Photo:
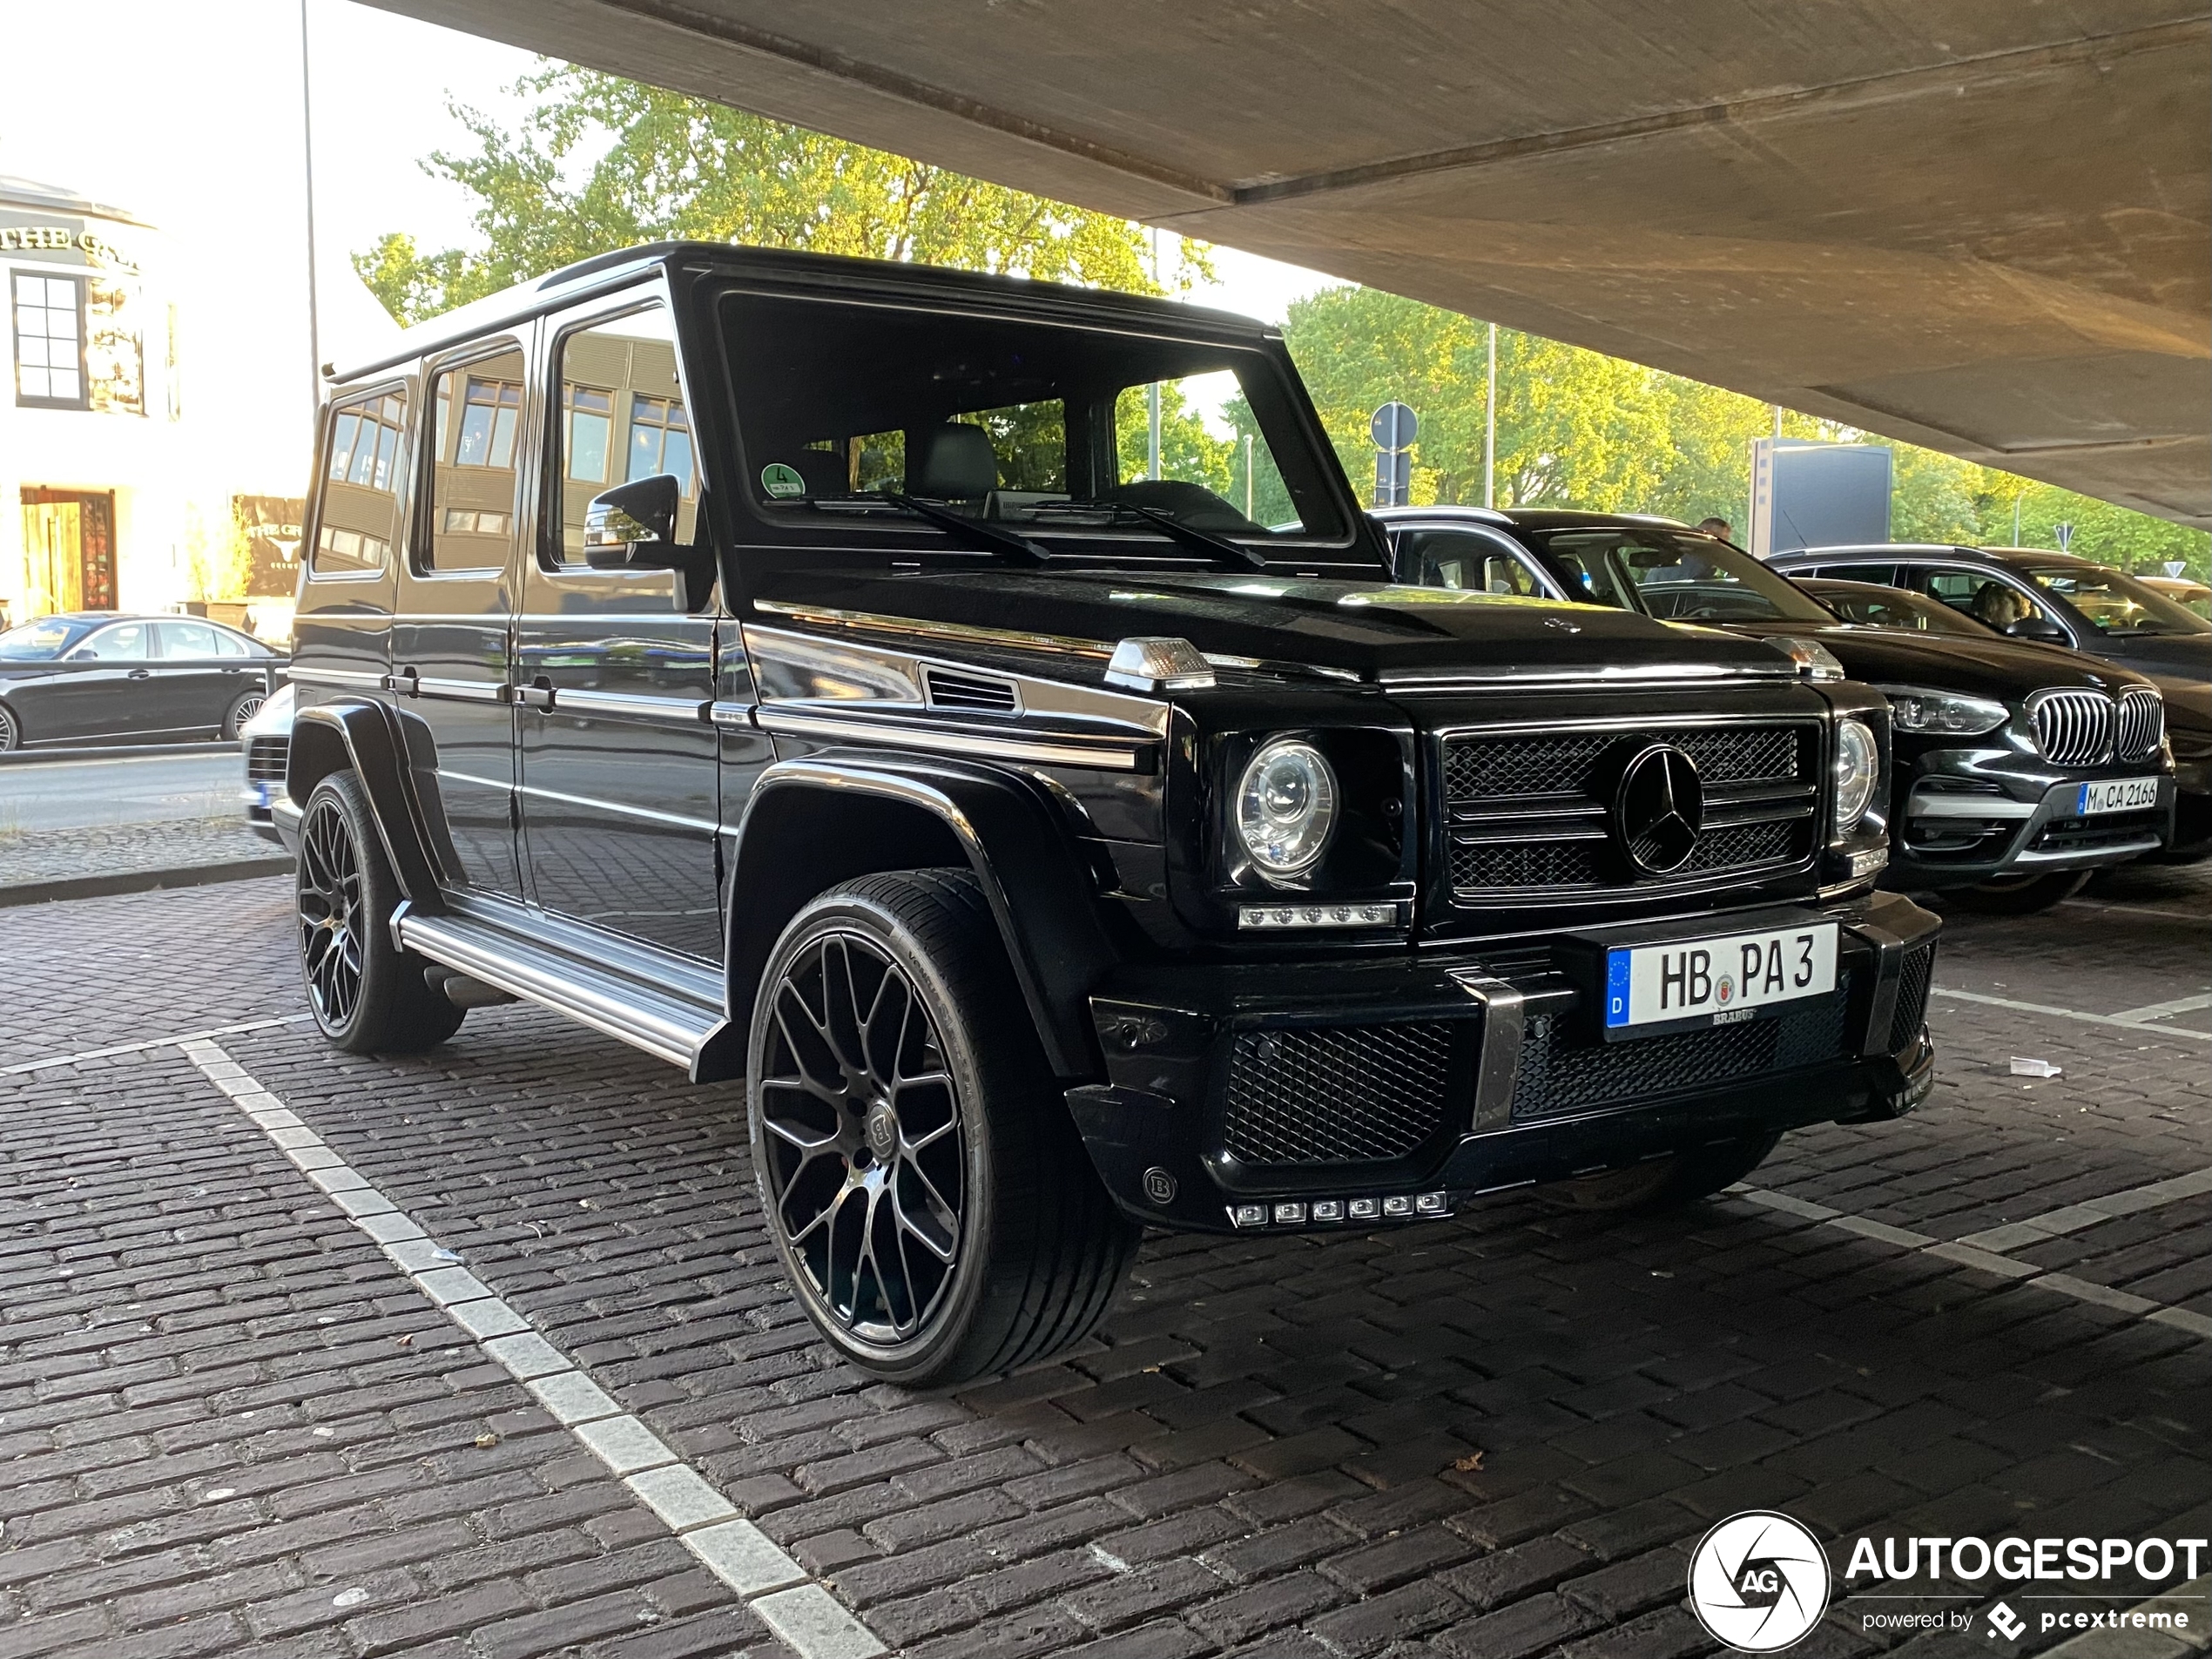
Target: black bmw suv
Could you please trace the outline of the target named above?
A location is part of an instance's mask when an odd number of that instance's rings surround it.
[[[308,1001],[328,1039],[357,1052],[434,1045],[481,1003],[532,999],[708,1080],[742,1080],[759,1198],[797,1298],[845,1356],[887,1379],[940,1383],[1020,1363],[1076,1340],[1108,1307],[1142,1229],[1349,1232],[1444,1217],[1475,1194],[1526,1185],[1602,1209],[1682,1203],[1740,1178],[1795,1124],[1893,1117],[1926,1096],[1934,917],[1872,887],[1885,859],[1889,710],[1871,688],[1817,676],[1764,644],[1555,603],[1399,586],[1273,332],[1176,304],[907,266],[676,243],[588,261],[416,328],[390,357],[347,372],[327,403],[296,621],[299,707],[280,812],[299,834],[299,936]]]
[[[1893,843],[1885,885],[1944,891],[1966,907],[2016,914],[2045,907],[2074,891],[2090,871],[2158,852],[2171,833],[2175,788],[2160,690],[2149,678],[2069,651],[2003,637],[1960,617],[1944,631],[1851,622],[1742,550],[1665,520],[1561,509],[1500,511],[1452,506],[1382,511],[1403,579],[1454,585],[1471,581],[1639,612],[1678,626],[1721,628],[1764,640],[1881,689],[1892,706],[1893,770],[1885,797]],[[1905,604],[1915,596],[1870,587]]]

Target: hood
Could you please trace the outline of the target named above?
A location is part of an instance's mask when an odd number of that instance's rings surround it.
[[[2051,686],[2094,687],[2112,693],[2141,678],[2107,662],[2069,650],[1993,637],[1986,639],[1841,624],[1809,625],[1777,623],[1730,624],[1730,631],[1763,637],[1791,636],[1814,639],[1834,653],[1851,678],[1873,684],[1912,685],[2016,702],[2040,689]]]
[[[1527,678],[1605,669],[1629,677],[1792,678],[1793,666],[1766,644],[1713,631],[1669,626],[1621,610],[1520,597],[1367,582],[1217,573],[995,570],[922,575],[783,572],[768,578],[754,597],[766,619],[823,612],[867,615],[877,628],[894,631],[901,622],[1070,637],[1106,644],[1130,636],[1184,637],[1208,655],[1350,672],[1366,679],[1496,670]]]
[[[2096,636],[2088,648],[2095,657],[2153,676],[2170,676],[2202,682],[2212,681],[2212,635],[2147,635]]]
[[[2187,679],[2155,676],[2165,699],[2168,729],[2182,729],[2212,736],[2212,681],[2193,677]]]

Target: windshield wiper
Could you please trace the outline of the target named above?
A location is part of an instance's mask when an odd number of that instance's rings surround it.
[[[1265,573],[1269,568],[1266,559],[1251,550],[1180,521],[1161,509],[1136,503],[1120,503],[1127,510],[1131,511],[1154,524],[1163,535],[1185,548],[1226,561],[1231,567]]]
[[[882,497],[944,530],[974,550],[1000,554],[1015,563],[1033,566],[1042,566],[1051,558],[1047,550],[1025,536],[986,521],[970,518],[939,503],[900,493],[885,491]]]

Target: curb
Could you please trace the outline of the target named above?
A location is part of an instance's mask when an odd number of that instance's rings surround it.
[[[212,738],[163,744],[119,745],[19,750],[0,752],[0,768],[15,765],[106,760],[159,756],[196,758],[223,752],[239,753],[239,745],[233,741]]]
[[[0,907],[194,887],[293,873],[295,860],[288,856],[272,856],[179,867],[64,879],[0,887]]]

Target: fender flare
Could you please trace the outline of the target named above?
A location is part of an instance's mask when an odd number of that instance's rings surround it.
[[[850,800],[857,796],[927,813],[946,830],[976,875],[1049,1062],[1057,1077],[1078,1080],[1103,1076],[1103,1062],[1089,1017],[1088,994],[1118,958],[1096,907],[1095,880],[1055,808],[1038,786],[1024,777],[976,765],[877,753],[854,757],[831,751],[773,764],[763,772],[747,802],[731,860],[725,1026],[709,1046],[718,1049],[713,1076],[742,1076],[759,978],[787,921],[820,887],[800,894],[773,893],[774,861],[783,854],[776,826],[804,794]],[[903,867],[894,859],[872,862],[871,869]]]
[[[361,779],[370,800],[378,833],[403,895],[419,913],[439,914],[444,911],[437,863],[429,850],[434,844],[405,764],[405,750],[391,710],[374,698],[348,696],[300,709],[295,716],[287,764],[287,794],[303,809],[314,784],[341,765],[331,763],[335,750]]]

